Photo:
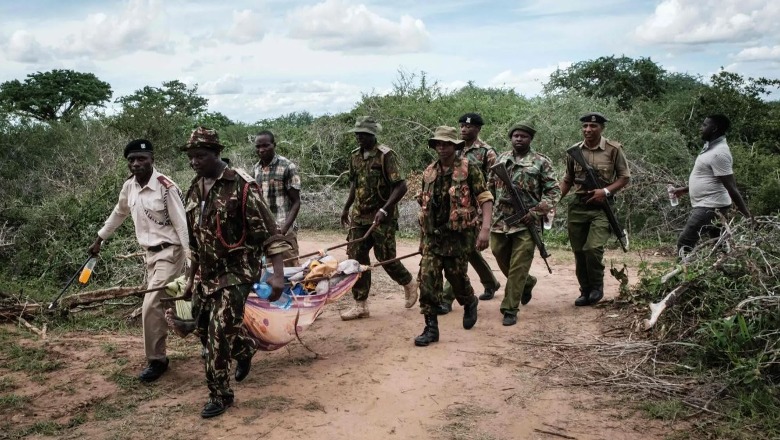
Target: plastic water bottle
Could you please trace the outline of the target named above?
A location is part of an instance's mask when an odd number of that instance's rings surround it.
[[[97,258],[93,257],[88,259],[88,260],[81,272],[78,281],[82,284],[86,284],[89,280],[96,264]]]
[[[272,289],[270,285],[265,282],[254,283],[253,288],[259,298],[266,299],[266,300],[270,297],[272,293]],[[286,310],[291,308],[293,299],[289,295],[282,293],[280,297],[275,301],[270,302],[271,305],[277,308]]]
[[[678,197],[674,194],[675,187],[673,184],[669,184],[667,187],[668,196],[670,201],[671,206],[677,206],[679,203]]]
[[[555,208],[552,208],[552,210],[551,208],[545,217],[544,215],[543,226],[545,230],[549,230],[552,228],[554,216],[555,214]]]

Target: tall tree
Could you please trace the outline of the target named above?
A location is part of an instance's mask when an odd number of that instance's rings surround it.
[[[8,81],[0,84],[0,104],[7,112],[20,116],[33,118],[40,121],[47,122],[62,120],[68,120],[78,117],[89,107],[102,107],[112,96],[111,86],[107,83],[100,80],[92,73],[84,73],[67,70],[56,69],[48,72],[38,72],[28,75],[24,82],[17,80]]]
[[[118,98],[116,102],[120,104],[125,112],[132,112],[132,110],[147,109],[161,110],[170,115],[177,114],[192,117],[197,116],[205,112],[208,103],[207,99],[197,95],[197,84],[190,87],[178,80],[162,82],[162,87],[156,87],[146,86],[130,95]]]

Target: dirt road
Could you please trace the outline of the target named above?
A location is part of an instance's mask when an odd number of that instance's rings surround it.
[[[671,431],[660,422],[649,420],[625,402],[632,399],[601,389],[572,385],[572,371],[579,366],[544,341],[589,342],[600,335],[608,316],[603,309],[574,307],[576,287],[572,258],[569,252],[557,251],[551,261],[554,273],[550,276],[537,256],[531,272],[539,278],[531,303],[521,308],[517,326],[503,327],[499,307],[503,291],[493,300],[480,302],[478,323],[470,332],[461,328],[462,307],[440,318],[441,341],[426,348],[415,347],[412,339],[422,331],[423,321],[418,308],[404,309],[403,290],[380,271],[375,272],[368,319],[343,323],[338,312],[353,303],[349,295],[326,311],[302,336],[305,343],[319,354],[317,360],[297,342],[275,352],[256,354],[249,378],[234,387],[237,403],[221,417],[203,421],[198,414],[207,396],[198,344],[194,338],[181,340],[172,335],[170,345],[171,369],[153,385],[140,385],[133,378],[143,365],[142,341],[139,335],[111,334],[103,331],[71,333],[53,338],[46,347],[63,365],[58,371],[33,378],[23,373],[1,370],[16,395],[27,396],[26,405],[2,411],[6,433],[49,420],[60,428],[54,434],[60,438],[346,439],[648,439],[663,438]],[[341,234],[306,235],[301,243],[302,253],[342,241]],[[607,275],[605,299],[617,296],[617,282]],[[400,241],[397,255],[416,251],[416,242]],[[416,274],[420,256],[404,260],[407,267]],[[485,254],[503,285],[505,281],[488,250]],[[27,430],[34,437],[43,438],[44,430]],[[616,261],[628,257],[609,252]]]

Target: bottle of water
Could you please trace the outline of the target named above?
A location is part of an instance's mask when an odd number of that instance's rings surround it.
[[[677,206],[679,203],[678,197],[675,194],[674,189],[675,191],[675,187],[673,184],[669,184],[667,187],[668,196],[670,201],[671,206]]]
[[[545,230],[550,230],[552,227],[555,214],[555,208],[551,208],[553,209],[550,209],[546,216],[544,216],[543,222],[543,226]]]
[[[272,293],[272,289],[270,285],[265,282],[254,283],[253,288],[259,298],[266,299],[266,300],[270,297]],[[282,293],[280,297],[275,301],[270,302],[271,305],[277,308],[285,310],[290,309],[292,305],[292,299],[288,294]]]
[[[81,272],[78,281],[82,284],[86,284],[89,280],[96,264],[97,258],[93,257],[88,259],[88,260]]]

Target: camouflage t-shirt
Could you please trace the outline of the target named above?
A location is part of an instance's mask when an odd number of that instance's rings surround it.
[[[524,157],[516,157],[513,150],[499,154],[496,163],[504,163],[512,181],[518,188],[526,208],[530,210],[544,200],[548,209],[553,208],[560,198],[561,192],[550,160],[545,156],[530,149]],[[491,232],[508,234],[527,229],[524,223],[519,223],[510,227],[504,220],[515,213],[510,194],[501,180],[491,173],[489,177],[489,188],[495,196],[495,200],[492,217]]]
[[[423,255],[430,251],[434,254],[445,256],[465,256],[474,249],[477,229],[473,227],[463,231],[453,231],[448,226],[451,212],[450,197],[449,191],[452,184],[453,169],[459,166],[462,159],[456,159],[452,167],[442,173],[439,162],[435,162],[438,172],[431,189],[430,201],[421,216],[423,236],[422,235]],[[469,162],[467,182],[471,199],[471,203],[474,208],[478,208],[477,199],[485,198],[488,189],[481,172],[478,167]],[[425,231],[434,231],[426,234]]]
[[[282,253],[292,248],[281,238],[268,242],[276,228],[274,216],[263,201],[258,186],[250,176],[243,177],[236,170],[225,168],[204,198],[203,191],[203,179],[195,177],[188,191],[185,206],[192,258],[199,266],[202,286],[207,295],[228,286],[251,283],[260,279],[261,256]]]
[[[355,200],[352,207],[352,222],[358,225],[372,224],[377,211],[385,205],[395,185],[405,179],[400,167],[397,155],[394,151],[383,145],[379,145],[371,151],[365,153],[359,148],[352,151],[349,167],[349,181],[355,184]],[[391,219],[398,219],[398,210],[396,205],[388,214]]]
[[[490,168],[495,164],[497,157],[497,153],[495,149],[478,138],[470,147],[466,147],[459,153],[459,157],[464,157],[468,158],[469,162],[479,167],[484,177],[487,178]]]

